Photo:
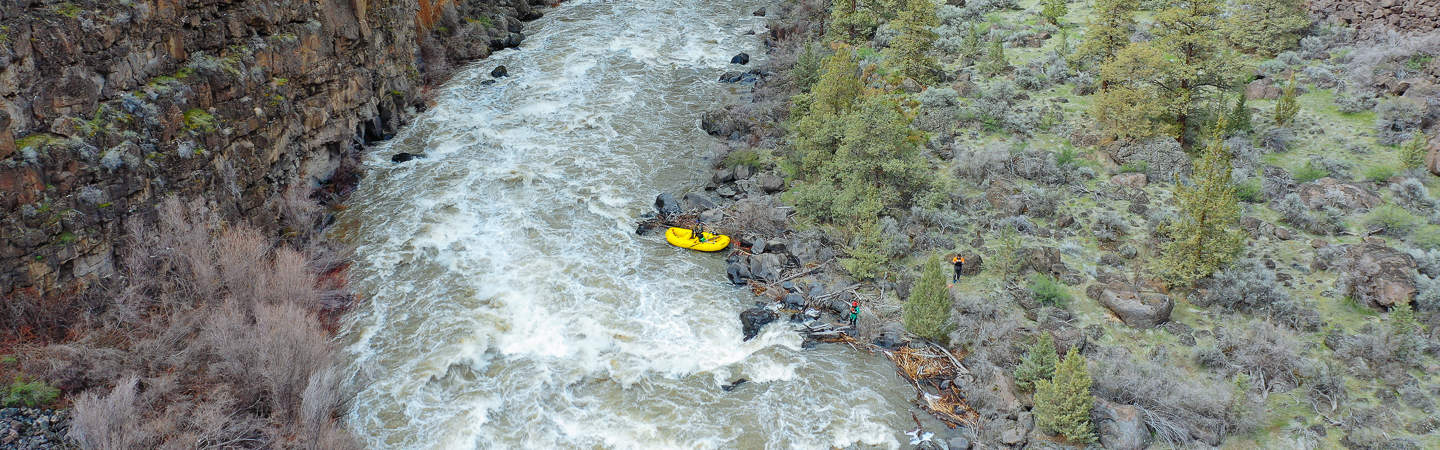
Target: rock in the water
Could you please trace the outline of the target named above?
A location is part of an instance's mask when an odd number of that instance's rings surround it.
[[[503,65],[499,65],[491,71],[490,75],[495,78],[500,78],[508,76],[508,72],[507,68]]]
[[[727,392],[732,391],[739,386],[748,382],[749,380],[745,378],[740,378],[735,380],[728,384],[722,386],[722,389]]]
[[[758,334],[763,326],[777,320],[777,315],[771,311],[762,307],[755,307],[746,310],[740,313],[740,318],[745,341],[752,339]]]
[[[806,306],[806,302],[801,294],[791,293],[784,296],[783,302],[786,307],[793,309],[801,309]]]
[[[741,121],[737,120],[728,110],[721,109],[706,111],[702,116],[700,125],[702,130],[706,131],[709,135],[727,137],[737,133],[743,134],[749,131],[748,126]]]
[[[396,154],[392,156],[391,161],[395,163],[401,163],[413,160],[419,158],[424,158],[424,155],[405,152],[401,152]]]
[[[754,83],[760,81],[766,74],[758,69],[754,69],[745,72],[733,71],[727,72],[721,75],[718,81],[725,83]]]
[[[752,15],[758,17],[765,17],[767,12],[766,8],[762,7],[752,12]]]
[[[681,214],[683,211],[681,203],[674,198],[670,193],[662,193],[656,196],[654,205],[657,211],[663,216],[671,216]]]
[[[748,64],[750,58],[747,53],[742,52],[734,56],[730,61],[731,64],[735,64],[744,65]]]
[[[732,284],[739,285],[744,285],[751,276],[750,270],[748,265],[738,261],[730,263],[727,267],[727,277]]]
[[[1092,420],[1099,432],[1100,441],[1104,448],[1116,450],[1140,450],[1145,448],[1149,445],[1150,435],[1140,411],[1135,407],[1130,405],[1117,405],[1103,399],[1096,398],[1092,412]]]
[[[713,209],[718,207],[714,200],[703,194],[695,192],[685,194],[682,198],[682,202],[684,210],[691,211],[706,210]]]
[[[775,174],[766,172],[756,177],[756,181],[764,192],[769,193],[779,192],[784,187],[784,179]]]
[[[1415,260],[1410,255],[1381,243],[1368,241],[1364,243],[1347,246],[1345,253],[1331,268],[1341,273],[1337,286],[1344,289],[1344,294],[1353,298],[1361,304],[1376,308],[1385,309],[1397,304],[1409,302],[1417,292],[1414,275],[1417,267]]]
[[[1093,285],[1086,290],[1088,295],[1095,299],[1118,317],[1129,326],[1143,329],[1156,327],[1168,321],[1174,306],[1173,300],[1167,295],[1156,293],[1138,292],[1128,287],[1119,285]]]

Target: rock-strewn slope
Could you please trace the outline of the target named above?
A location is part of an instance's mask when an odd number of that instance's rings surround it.
[[[74,290],[114,273],[114,249],[124,229],[124,219],[170,194],[208,199],[225,219],[245,218],[273,230],[281,228],[277,214],[251,214],[260,209],[283,209],[288,189],[300,196],[353,176],[348,169],[360,142],[385,138],[424,107],[425,87],[442,80],[458,62],[488,56],[492,50],[520,43],[521,21],[538,17],[539,0],[328,0],[306,1],[240,0],[23,0],[0,2],[0,218],[0,295],[52,295]]]
[[[1440,4],[1431,0],[1311,0],[1309,4],[1310,10],[1325,21],[1340,23],[1354,27],[1365,33],[1373,33],[1387,29],[1411,32],[1429,32],[1440,28]]]

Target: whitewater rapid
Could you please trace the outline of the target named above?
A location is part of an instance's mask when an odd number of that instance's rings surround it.
[[[433,108],[370,156],[368,172],[341,218],[336,234],[356,246],[353,287],[367,299],[347,320],[341,335],[356,397],[346,421],[369,448],[825,448],[851,445],[893,447],[909,442],[903,432],[914,428],[910,390],[885,359],[831,344],[802,350],[800,337],[781,323],[771,324],[758,338],[743,343],[737,314],[755,300],[724,281],[723,256],[688,252],[665,245],[660,237],[634,235],[634,224],[659,191],[682,192],[700,187],[710,163],[704,160],[712,141],[697,125],[700,113],[733,98],[732,87],[715,81],[735,52],[764,53],[754,32],[764,34],[764,19],[749,14],[769,1],[580,0],[567,2],[527,26],[527,41],[460,72],[441,90]],[[404,164],[391,164],[387,156],[404,151],[427,156]],[[482,85],[496,65],[506,65],[510,76]],[[728,393],[719,387],[743,376],[752,381]]]

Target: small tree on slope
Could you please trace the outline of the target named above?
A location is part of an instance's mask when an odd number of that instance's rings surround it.
[[[890,49],[902,74],[919,82],[927,84],[933,81],[934,75],[940,69],[935,59],[930,56],[936,36],[932,28],[939,25],[935,5],[929,0],[906,0],[903,8],[898,15],[894,26],[902,33],[893,42]]]
[[[1217,125],[1205,152],[1195,166],[1192,186],[1177,182],[1175,194],[1181,215],[1174,221],[1167,223],[1164,230],[1173,240],[1165,245],[1162,271],[1172,284],[1189,284],[1214,272],[1238,252],[1243,242],[1243,236],[1235,230],[1241,214],[1234,186],[1231,181],[1231,159],[1222,136],[1227,122],[1222,118]]]
[[[907,330],[919,336],[946,344],[951,327],[949,321],[952,304],[946,285],[944,264],[937,253],[926,260],[921,277],[913,288],[907,301],[903,306],[903,323]]]
[[[1088,443],[1095,440],[1090,414],[1093,404],[1093,398],[1090,391],[1092,381],[1085,359],[1072,349],[1056,367],[1052,379],[1035,381],[1036,391],[1034,396],[1036,424],[1042,428],[1061,435],[1074,442]]]
[[[1017,385],[1024,390],[1034,389],[1036,381],[1048,380],[1053,377],[1059,359],[1051,335],[1047,332],[1042,332],[1023,357],[1020,364],[1015,368],[1014,377]]]

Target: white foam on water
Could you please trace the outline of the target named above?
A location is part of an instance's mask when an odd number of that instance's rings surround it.
[[[434,106],[366,161],[371,167],[338,226],[357,246],[353,286],[368,300],[350,316],[343,332],[357,394],[347,423],[372,448],[756,448],[823,448],[856,444],[897,448],[903,430],[912,427],[908,403],[913,394],[883,358],[829,345],[807,350],[786,322],[770,324],[754,339],[743,342],[737,316],[752,298],[723,280],[723,257],[670,248],[659,237],[635,237],[632,225],[659,191],[681,192],[694,187],[706,164],[691,154],[712,139],[695,126],[697,116],[725,100],[728,87],[714,82],[735,52],[761,53],[757,40],[743,31],[763,28],[763,19],[750,16],[764,1],[645,0],[568,2],[527,27],[527,41],[457,74],[439,94]],[[402,151],[427,155],[403,164],[390,164],[388,155]],[[512,75],[485,86],[491,67],[504,64]],[[730,393],[719,388],[737,377],[752,380]]]

